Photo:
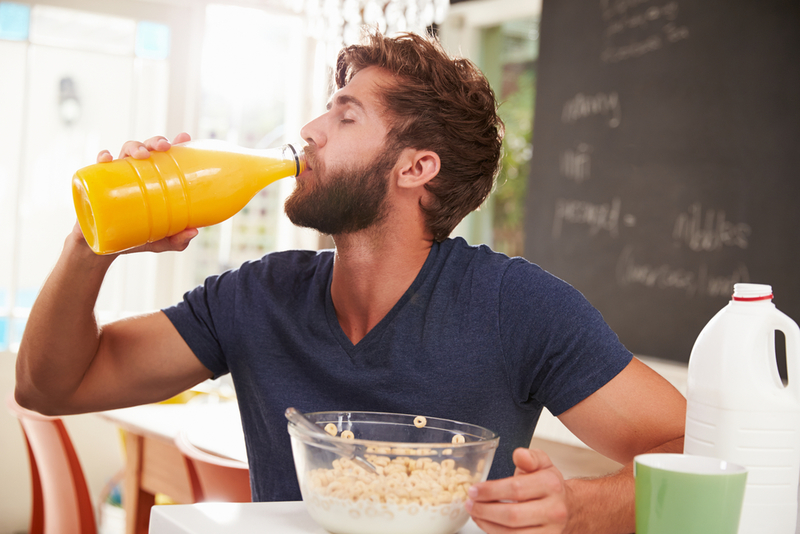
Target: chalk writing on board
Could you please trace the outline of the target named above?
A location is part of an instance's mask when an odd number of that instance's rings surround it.
[[[689,38],[689,28],[678,21],[679,5],[674,0],[660,5],[649,0],[600,0],[602,17],[606,24],[604,35],[605,42],[600,57],[603,62],[612,63],[639,57],[663,48],[667,45],[681,41]]]
[[[608,21],[605,31],[606,37],[612,37],[627,30],[646,27],[654,24],[660,21],[667,21],[672,22],[676,20],[679,7],[676,1],[672,1],[661,6],[653,5],[648,6],[642,11],[631,13],[629,11],[630,6],[625,6],[623,10],[617,9],[623,2],[614,2],[614,8],[610,9],[608,0],[601,1],[603,11],[602,15],[604,20]],[[643,0],[638,4],[648,4],[652,0]]]
[[[644,4],[648,4],[651,0],[600,0],[600,7],[601,7],[604,20],[608,20],[616,16],[623,15],[632,9]]]
[[[712,251],[719,250],[725,247],[735,247],[746,249],[749,243],[748,239],[752,233],[750,225],[743,223],[734,223],[727,220],[725,211],[721,210],[707,209],[704,217],[702,205],[694,202],[689,208],[688,212],[681,213],[676,219],[673,231],[673,238],[677,244],[684,244],[694,251]]]
[[[638,285],[655,289],[684,291],[688,297],[703,296],[715,297],[730,296],[735,283],[746,283],[750,281],[749,273],[746,265],[740,263],[729,273],[710,273],[707,264],[701,264],[694,270],[663,263],[659,265],[654,265],[639,261],[635,258],[633,246],[626,246],[621,253],[617,263],[616,272],[616,280],[619,286]]]
[[[579,93],[569,100],[563,106],[561,119],[562,123],[571,124],[585,118],[600,115],[610,116],[608,122],[608,126],[612,128],[618,127],[621,122],[621,107],[618,92],[607,93],[599,92],[594,95],[586,95]]]
[[[606,231],[612,237],[618,237],[620,217],[624,226],[634,226],[636,222],[635,216],[628,214],[620,216],[622,202],[619,197],[614,197],[610,203],[594,203],[580,200],[560,198],[556,200],[552,233],[553,239],[560,239],[564,223],[580,225],[586,225],[591,236],[595,235],[602,231]]]
[[[688,39],[689,35],[689,29],[685,26],[678,26],[672,23],[667,23],[662,29],[663,32],[668,42],[673,43],[680,41],[684,39]]]
[[[560,162],[560,172],[562,176],[575,182],[580,183],[591,177],[591,157],[592,147],[585,143],[579,143],[575,149],[568,149],[562,152]]]

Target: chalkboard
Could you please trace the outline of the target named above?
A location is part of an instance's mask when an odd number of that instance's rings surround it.
[[[525,257],[582,291],[634,354],[686,362],[700,330],[730,299],[734,282],[771,283],[778,308],[800,323],[800,3],[796,0],[543,0],[531,171],[526,202]]]

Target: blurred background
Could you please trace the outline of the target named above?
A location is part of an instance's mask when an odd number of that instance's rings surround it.
[[[252,148],[270,148],[298,139],[301,125],[322,112],[330,92],[330,65],[342,43],[356,41],[361,23],[381,26],[388,34],[401,28],[437,32],[451,53],[469,57],[484,69],[502,103],[501,112],[507,126],[504,167],[491,201],[456,230],[471,241],[487,243],[514,256],[522,253],[522,202],[530,157],[538,34],[538,4],[525,0],[465,1],[450,6],[437,0],[401,0],[379,3],[364,0],[248,1],[218,3],[172,0],[52,1],[46,2],[0,2],[0,250],[6,251],[0,258],[0,351],[16,350],[31,306],[75,221],[69,182],[76,169],[93,163],[101,148],[116,154],[124,141],[189,131],[193,138],[215,138]],[[241,213],[217,227],[205,228],[184,254],[126,256],[113,264],[97,306],[102,321],[169,305],[207,276],[275,250],[329,246],[325,239],[293,227],[284,217],[281,204],[294,185],[289,179],[264,189]]]
[[[445,0],[252,0],[210,2],[197,0],[17,0],[0,2],[0,251],[0,390],[4,395],[13,389],[15,356],[30,309],[76,220],[71,195],[71,178],[76,169],[94,163],[98,151],[108,148],[115,156],[124,141],[187,131],[196,139],[215,138],[252,148],[269,148],[299,139],[301,125],[323,112],[331,91],[330,66],[339,47],[358,40],[361,24],[376,25],[389,34],[404,30],[436,32],[449,52],[472,59],[484,70],[496,92],[506,126],[504,165],[495,191],[482,209],[469,216],[454,232],[473,243],[486,243],[510,255],[523,254],[523,203],[531,153],[540,6],[539,0],[472,0],[450,3]],[[282,202],[294,186],[290,178],[263,189],[238,215],[222,224],[203,229],[184,254],[143,254],[119,258],[111,269],[99,297],[97,313],[101,322],[168,306],[208,276],[275,250],[330,247],[329,238],[293,227],[283,215]],[[29,515],[30,486],[24,443],[15,421],[4,412],[0,419],[0,480],[0,534],[26,532]],[[122,463],[117,436],[108,424],[88,415],[67,419],[94,497],[100,496]],[[100,528],[114,533],[114,522],[109,518]]]

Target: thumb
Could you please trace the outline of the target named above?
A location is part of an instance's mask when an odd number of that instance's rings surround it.
[[[199,232],[197,228],[188,228],[168,238],[172,247],[179,251],[185,250],[188,246],[190,241],[197,236]]]
[[[535,449],[517,448],[513,453],[512,460],[516,467],[515,476],[517,475],[535,472],[553,467],[553,464],[548,455],[543,450]]]

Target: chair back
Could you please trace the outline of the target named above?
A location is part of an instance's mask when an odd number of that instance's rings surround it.
[[[7,396],[6,403],[9,410],[20,422],[28,447],[33,493],[33,508],[31,524],[31,533],[56,534],[96,534],[97,530],[92,503],[82,468],[68,433],[62,420],[57,417],[48,417],[22,407],[16,402],[12,393]]]
[[[182,430],[175,439],[176,446],[182,453],[189,475],[195,502],[251,502],[251,495],[249,469],[247,464],[239,461],[225,458],[200,450],[190,442],[186,433]]]

